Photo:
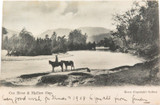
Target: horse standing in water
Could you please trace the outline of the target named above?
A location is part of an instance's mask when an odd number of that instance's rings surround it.
[[[61,60],[62,64],[63,62],[66,68],[66,72],[67,70],[67,66],[71,66],[71,71],[73,67],[74,69],[74,62],[72,61],[67,61]]]
[[[63,73],[63,63],[61,62],[54,62],[49,60],[49,64],[53,65],[52,66],[52,72],[54,72],[54,68],[60,66]]]

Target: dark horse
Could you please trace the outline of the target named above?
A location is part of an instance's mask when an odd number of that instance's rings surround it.
[[[52,72],[54,72],[54,68],[60,66],[61,66],[62,73],[63,71],[63,63],[61,62],[54,62],[49,60],[49,64],[53,65],[52,66]]]
[[[73,67],[74,69],[74,62],[72,61],[65,61],[61,60],[62,64],[63,62],[66,68],[67,71],[67,66],[71,66],[71,71]]]

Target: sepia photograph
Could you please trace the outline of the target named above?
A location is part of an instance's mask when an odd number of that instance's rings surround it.
[[[159,5],[157,0],[117,0],[83,1],[85,0],[75,1],[71,0],[67,1],[63,0],[57,1],[34,1],[3,1],[2,14],[2,20],[1,51],[1,64],[0,87],[17,89],[18,88],[44,88],[64,88],[66,87],[71,89],[76,87],[81,88],[101,87],[106,88],[110,87],[137,86],[139,87],[144,86],[153,86],[157,87],[160,86],[159,57],[160,59],[159,48]],[[12,100],[8,98],[3,98],[3,100]],[[122,98],[118,100],[127,101]]]
[[[150,105],[160,105],[159,96],[160,98],[160,83],[159,60],[160,56],[159,51],[159,4],[158,0],[87,0],[89,1],[81,0],[55,0],[49,1],[45,0],[23,1],[8,1],[4,0],[2,3],[1,48],[1,59],[0,82],[0,105],[53,105],[60,105],[64,104],[71,105],[89,105],[96,104],[100,105],[104,104],[121,105],[143,105]]]
[[[1,85],[4,86],[14,87],[25,86],[65,86],[69,87],[90,86],[99,86],[144,85],[160,85],[159,64],[159,28],[158,5],[158,1],[131,1],[126,1],[52,1],[4,1],[3,4],[2,37]]]

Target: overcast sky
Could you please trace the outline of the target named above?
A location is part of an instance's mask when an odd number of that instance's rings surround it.
[[[104,27],[110,29],[114,29],[115,27],[111,24],[113,23],[112,16],[114,13],[118,13],[123,12],[131,8],[132,4],[132,0],[124,1],[113,1],[109,0],[111,1],[47,1],[49,2],[43,1],[13,1],[5,1],[3,4],[3,26],[9,29],[11,29],[17,31],[21,30],[24,27],[35,35],[37,35],[49,29],[62,28],[69,28],[74,29],[80,27],[86,26],[97,27]]]

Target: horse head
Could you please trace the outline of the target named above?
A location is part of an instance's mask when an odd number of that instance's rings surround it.
[[[52,61],[49,60],[49,64],[52,64]]]

